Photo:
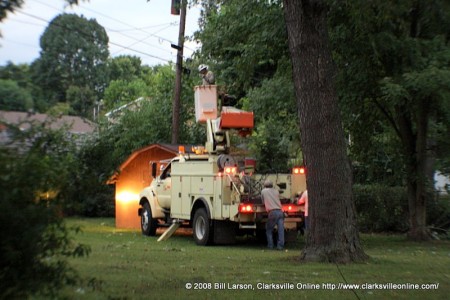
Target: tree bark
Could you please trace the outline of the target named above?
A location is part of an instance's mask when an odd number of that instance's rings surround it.
[[[284,12],[288,34],[289,46],[292,62],[294,83],[298,107],[301,143],[307,169],[307,182],[309,198],[309,207],[310,229],[307,235],[306,244],[301,257],[302,261],[315,261],[339,263],[344,263],[364,261],[368,258],[362,249],[356,224],[355,209],[352,192],[352,179],[350,163],[346,151],[346,144],[340,117],[336,92],[334,88],[334,68],[328,39],[327,22],[327,6],[323,0],[284,0]]]
[[[408,238],[417,241],[425,241],[430,239],[430,234],[426,224],[426,201],[428,197],[428,188],[427,190],[428,180],[427,172],[428,166],[427,141],[428,131],[428,119],[430,107],[430,102],[425,99],[418,103],[418,107],[415,114],[407,113],[405,107],[397,107],[396,112],[400,130],[400,138],[402,142],[406,159],[408,205],[409,207],[409,225]],[[413,127],[416,127],[416,131],[414,131]]]

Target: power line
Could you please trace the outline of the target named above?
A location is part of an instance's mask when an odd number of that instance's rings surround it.
[[[11,19],[7,21],[10,22],[15,22],[29,25],[42,27],[42,25],[40,24],[29,22],[21,20],[20,20]]]
[[[105,28],[105,30],[111,34],[119,34],[137,42],[126,46],[119,43],[113,42],[110,39],[109,44],[111,45],[150,57],[167,62],[172,60],[165,59],[155,55],[149,54],[145,52],[131,48],[139,43],[152,47],[165,52],[171,53],[171,51],[167,49],[145,42],[148,38],[153,37],[157,37],[160,43],[164,42],[168,42],[172,45],[173,44],[170,40],[155,34],[168,28],[175,25],[179,22],[173,22],[138,28],[122,21],[99,12],[88,8],[84,6],[78,5],[80,7],[86,10],[125,25],[132,29],[127,29],[121,30]],[[148,35],[148,36],[142,39],[136,39],[138,38],[122,33],[128,31],[139,31],[144,33]],[[65,13],[65,11],[61,9],[38,0],[34,0],[35,2],[47,7],[55,10],[62,13]],[[42,21],[47,24],[50,24],[50,22],[40,17],[27,13],[22,10],[17,11],[28,16]],[[166,25],[164,28],[160,29],[154,33],[150,33],[144,29],[158,27]],[[195,50],[185,46],[185,48],[195,52]],[[114,54],[123,50],[119,50],[113,53]],[[41,26],[39,25],[29,23],[32,25]],[[80,34],[84,34],[78,30]]]
[[[118,30],[104,27],[107,32],[111,32],[120,34],[126,37],[146,45],[165,52],[171,53],[171,51],[143,41],[152,36],[157,38],[161,41],[167,42],[171,45],[176,43],[172,41],[156,34],[162,30],[160,30],[154,33],[149,32],[144,30],[145,29],[164,25],[163,24],[146,27],[140,28],[129,24],[120,20],[84,6],[79,4],[78,7],[84,9],[93,13],[114,21],[124,25],[130,28],[126,30]],[[135,37],[128,35],[123,34],[124,31],[139,31],[149,35],[149,37],[138,41]],[[65,11],[50,5],[39,0],[34,0],[35,2],[58,11],[64,13]],[[197,51],[185,45],[184,48],[185,48],[193,52]],[[170,22],[169,24],[172,26],[178,25],[178,22]],[[182,56],[186,59],[188,57]],[[136,45],[137,43],[131,44]]]
[[[175,44],[174,42],[170,40],[163,37],[159,36],[155,34],[150,33],[142,29],[126,23],[122,21],[104,14],[100,12],[90,9],[82,5],[77,5],[80,7],[84,9],[97,14],[105,17],[106,18],[110,19],[119,23],[127,26],[135,30],[140,31],[155,37],[159,38],[159,39],[169,43],[170,44]],[[190,48],[186,47],[185,47],[185,48],[194,52],[196,51]],[[38,0],[34,0],[36,1]]]
[[[34,45],[21,42],[12,40],[7,38],[3,38],[2,40],[12,43],[28,47],[38,49],[40,49]]]
[[[34,2],[36,2],[42,5],[56,10],[61,12],[61,10],[63,13],[63,10],[62,10],[61,9],[50,5],[46,3],[42,2],[38,0],[34,0]]]
[[[116,33],[131,39],[136,41],[136,43],[134,43],[131,45],[129,46],[135,45],[139,43],[142,43],[148,46],[153,47],[157,49],[162,50],[168,52],[170,52],[170,50],[165,49],[148,43],[143,41],[153,36],[151,35],[150,35],[143,39],[139,40],[138,40],[134,37],[125,34],[120,32],[116,32]],[[171,25],[168,26],[164,28],[165,29],[171,26]],[[109,29],[105,28],[107,31],[111,31]]]
[[[148,44],[144,42],[146,39],[150,38],[150,36],[147,36],[146,38],[139,40],[138,40],[134,43],[128,46],[129,47],[131,47],[137,44],[141,43]],[[162,49],[165,51],[169,52],[171,52],[167,50],[159,47],[154,46],[155,48]],[[170,26],[165,27],[159,31],[161,31],[164,30],[172,25],[168,25]],[[113,54],[116,54],[121,51],[118,51]],[[153,46],[151,45],[149,44],[149,46]]]
[[[128,29],[111,29],[110,27],[109,31],[114,32],[121,32],[130,31],[134,31],[138,30],[139,31],[152,28],[164,26],[168,26],[168,25],[172,26],[176,26],[179,24],[176,22],[172,22],[168,23],[165,23],[157,25],[148,26],[135,29],[134,28]]]
[[[80,5],[77,5],[80,7],[86,10],[102,16],[125,25],[128,27],[133,28],[130,30],[138,30],[150,35],[151,36],[155,36],[154,34],[150,33],[147,32],[139,28],[137,28],[120,20],[114,18],[102,13],[96,11],[85,7]],[[171,53],[170,50],[162,48],[152,44],[145,42],[144,42],[148,37],[140,41],[135,38],[135,37],[121,33],[122,32],[116,30],[112,30],[108,28],[103,26],[107,32],[115,32],[130,39],[140,42],[146,45],[166,52]],[[65,11],[43,2],[38,0],[34,0],[35,2],[47,7],[51,8],[62,13],[65,13]],[[130,45],[129,45],[127,49],[132,46]],[[138,43],[135,43],[131,45],[135,45]],[[112,42],[109,43],[113,44]],[[173,23],[168,23],[171,24]],[[156,25],[159,26],[161,25]]]
[[[109,41],[110,44],[126,49],[130,51],[145,55],[162,61],[169,62],[171,61],[157,56],[153,55],[137,50],[119,44],[114,42]],[[54,25],[69,31],[74,31],[74,30],[81,35],[85,36],[86,37],[91,38],[90,36],[83,32],[79,30],[75,29],[70,29],[64,26],[63,26],[56,24],[52,24]],[[51,23],[42,18],[25,12],[20,10],[17,11],[20,13],[29,16],[29,17],[37,19],[44,22],[48,24],[50,24]]]
[[[145,33],[151,35],[170,43],[174,43],[173,42],[163,37],[153,34],[141,29],[134,26],[126,23],[120,20],[109,16],[97,11],[93,10],[82,5],[78,5],[79,7],[91,12],[95,13],[99,15],[114,21],[127,26],[131,28]]]

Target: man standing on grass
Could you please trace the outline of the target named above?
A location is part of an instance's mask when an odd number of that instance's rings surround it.
[[[278,190],[273,188],[273,184],[269,179],[264,182],[264,188],[261,193],[262,200],[264,201],[265,208],[268,213],[268,218],[266,226],[267,245],[269,249],[274,249],[273,236],[273,230],[276,224],[277,225],[278,237],[277,246],[277,250],[283,250],[284,246],[284,213],[283,213]]]

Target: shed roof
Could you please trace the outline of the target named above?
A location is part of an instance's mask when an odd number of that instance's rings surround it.
[[[119,170],[122,170],[130,163],[140,154],[155,148],[159,148],[168,152],[172,152],[175,156],[178,152],[178,145],[162,144],[153,144],[142,148],[135,151],[120,165]]]
[[[144,147],[133,152],[120,166],[118,172],[117,172],[111,176],[109,180],[106,182],[109,184],[114,184],[118,178],[120,172],[126,168],[136,157],[142,153],[149,151],[155,148],[158,148],[166,151],[170,153],[173,153],[174,157],[178,154],[179,145],[180,146],[184,146],[182,145],[164,144],[160,144],[158,143],[156,144],[152,144]],[[187,153],[192,153],[191,146],[188,146],[184,145]]]

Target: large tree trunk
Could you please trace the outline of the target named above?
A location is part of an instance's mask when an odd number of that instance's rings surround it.
[[[430,239],[430,234],[426,224],[426,201],[428,197],[428,178],[427,174],[428,164],[427,141],[428,129],[429,101],[424,100],[420,102],[413,120],[412,115],[403,107],[396,107],[397,121],[399,125],[399,132],[406,158],[407,184],[407,188],[409,212],[409,219],[410,227],[408,233],[408,238],[417,241],[425,241]],[[416,125],[412,126],[415,120]]]
[[[328,38],[326,15],[328,10],[325,1],[315,0],[284,0],[284,10],[293,68],[293,76],[298,106],[301,134],[301,142],[307,168],[307,180],[309,199],[309,207],[310,229],[307,235],[306,244],[301,257],[303,261],[316,261],[345,263],[366,260],[367,256],[362,249],[356,224],[355,211],[352,194],[352,179],[350,163],[346,153],[346,145],[340,117],[336,92],[334,88],[334,70]]]

